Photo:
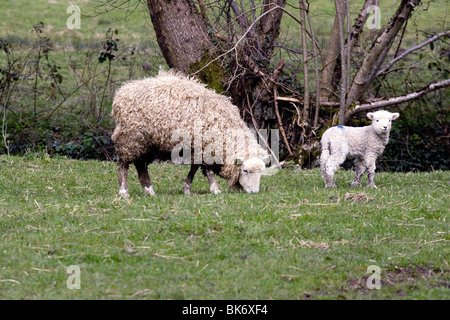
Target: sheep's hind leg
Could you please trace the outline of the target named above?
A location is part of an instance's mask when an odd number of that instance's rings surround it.
[[[191,193],[191,187],[193,179],[199,167],[200,166],[196,164],[192,164],[190,170],[183,186],[183,191],[185,195],[190,195]]]
[[[321,174],[324,179],[325,179],[326,175],[326,164],[329,157],[329,150],[323,147],[323,149],[320,158],[320,162]]]
[[[129,163],[127,162],[123,162],[119,161],[118,166],[118,170],[119,190],[119,195],[126,198],[129,197],[128,186],[127,180],[128,176]]]
[[[214,172],[211,170],[207,168],[203,167],[203,172],[204,174],[207,178],[208,179],[210,192],[216,194],[220,193],[221,191],[215,178]]]
[[[326,187],[336,187],[336,185],[334,181],[334,174],[341,164],[345,161],[347,152],[336,152],[338,153],[331,154],[328,159],[326,165],[325,172],[325,176],[324,178]]]
[[[151,195],[152,196],[156,196],[156,194],[153,189],[152,186],[150,178],[148,172],[148,168],[147,170],[148,165],[146,162],[139,160],[134,162],[138,175],[139,180],[141,185],[147,194]]]
[[[376,167],[375,163],[375,159],[371,159],[366,162],[368,178],[367,187],[370,187],[377,188],[377,187],[374,182],[374,176]]]
[[[355,178],[351,184],[352,187],[357,187],[361,186],[361,180],[362,176],[366,170],[366,167],[364,161],[361,159],[357,158],[355,161]]]

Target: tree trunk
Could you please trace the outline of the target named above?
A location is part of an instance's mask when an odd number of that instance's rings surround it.
[[[420,4],[421,0],[402,0],[396,13],[389,24],[379,36],[373,44],[363,61],[353,80],[353,82],[348,92],[346,104],[347,109],[360,100],[376,77],[377,73],[388,53],[396,36],[415,8]]]
[[[336,13],[333,28],[328,45],[326,57],[324,62],[321,76],[320,93],[320,98],[321,102],[328,102],[330,97],[334,92],[333,84],[333,80],[335,76],[335,69],[337,60],[339,56],[340,51],[339,40],[339,35],[341,31],[339,28],[339,21],[344,21],[344,11],[342,10],[340,18]]]
[[[270,63],[270,58],[274,47],[274,43],[278,38],[280,30],[280,25],[283,12],[280,10],[275,10],[268,13],[262,17],[258,26],[258,31],[260,40],[262,44],[262,55],[266,60],[267,64]],[[263,14],[269,10],[275,5],[282,7],[284,7],[286,3],[286,0],[264,0],[263,4],[264,6]]]
[[[208,34],[208,27],[204,18],[200,13],[195,5],[193,0],[179,0],[175,1],[161,0],[148,0],[148,6],[152,22],[157,38],[157,40],[168,66],[188,74],[193,73],[201,68],[208,62],[214,59],[217,51]],[[223,91],[221,80],[223,72],[219,63],[213,63],[196,75],[212,88],[219,92]]]

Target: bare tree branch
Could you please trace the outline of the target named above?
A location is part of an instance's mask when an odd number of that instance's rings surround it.
[[[421,0],[402,0],[394,16],[389,24],[377,38],[368,52],[355,76],[348,92],[346,103],[347,108],[361,99],[376,76],[377,71],[381,66],[390,49],[395,38],[405,22],[414,10],[421,2]]]
[[[302,53],[303,57],[303,61],[304,95],[303,110],[302,121],[304,125],[307,125],[309,117],[310,99],[309,81],[308,66],[308,56],[306,36],[306,17],[305,13],[306,9],[306,5],[304,0],[299,0],[300,8],[301,30]]]
[[[446,79],[441,81],[433,83],[422,89],[408,94],[403,96],[396,97],[385,100],[377,101],[376,102],[359,105],[357,105],[354,109],[347,111],[346,116],[346,121],[350,120],[350,117],[357,113],[374,109],[398,104],[414,100],[420,97],[433,91],[445,88],[450,86],[450,79]]]
[[[405,51],[394,59],[387,63],[385,67],[378,72],[377,75],[378,76],[382,75],[388,72],[388,71],[392,66],[392,65],[406,57],[409,54],[431,43],[435,41],[441,37],[450,35],[450,30],[449,30],[439,33],[425,41],[416,46],[413,47]]]
[[[345,17],[344,13],[344,9],[348,6],[348,0],[343,1],[341,0],[335,0],[336,15],[338,22],[339,38],[339,42],[341,71],[341,75],[340,82],[341,86],[340,91],[340,101],[339,120],[339,124],[342,125],[344,124],[344,120],[346,107],[346,100],[347,84],[346,80],[347,76],[346,67],[346,63],[347,59],[346,59],[344,42],[343,27],[343,21]]]
[[[324,102],[330,101],[328,100],[333,91],[333,87],[332,85],[336,63],[339,56],[339,47],[340,39],[339,35],[341,31],[339,27],[339,22],[343,17],[343,12],[336,13],[333,27],[327,49],[327,53],[324,61],[321,76],[321,85],[320,100]]]

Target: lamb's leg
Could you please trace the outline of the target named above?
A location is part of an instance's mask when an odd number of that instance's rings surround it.
[[[127,179],[128,175],[129,163],[127,162],[123,162],[119,161],[118,166],[118,170],[119,190],[119,195],[123,197],[129,197],[128,186]]]
[[[362,176],[366,170],[366,166],[363,159],[357,158],[355,162],[355,178],[351,185],[353,187],[361,186],[361,180]]]
[[[322,152],[320,158],[320,163],[322,179],[323,177],[325,180],[326,174],[326,164],[330,154],[328,149],[324,148],[323,147]]]
[[[368,177],[367,187],[370,187],[377,188],[374,182],[374,175],[376,167],[375,162],[377,161],[374,159],[368,159],[366,162]]]
[[[203,167],[203,172],[206,177],[207,177],[209,184],[210,192],[216,194],[220,193],[221,192],[217,182],[213,171],[207,168]]]
[[[334,182],[334,173],[345,160],[348,152],[348,147],[346,146],[339,146],[331,150],[330,155],[325,165],[325,186],[328,187],[336,187],[335,183]]]
[[[191,187],[193,179],[199,167],[199,165],[197,164],[192,164],[190,170],[183,186],[183,191],[185,195],[190,195],[191,193]]]
[[[141,185],[147,194],[151,195],[152,196],[156,196],[156,194],[153,189],[152,186],[150,178],[148,172],[148,168],[147,170],[148,165],[146,162],[139,160],[134,162],[138,175],[139,180]]]

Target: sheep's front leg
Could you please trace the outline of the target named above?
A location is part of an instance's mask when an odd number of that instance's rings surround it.
[[[136,161],[134,162],[137,172],[138,172],[138,176],[140,183],[144,190],[146,194],[148,194],[152,196],[156,196],[156,194],[153,189],[152,186],[147,167],[148,167],[148,164],[143,161]]]
[[[209,183],[209,188],[211,193],[217,194],[221,192],[217,182],[215,178],[214,172],[212,170],[205,168],[203,168],[203,172],[207,178]]]
[[[119,161],[118,166],[118,170],[119,190],[119,195],[123,197],[129,197],[128,186],[127,180],[128,176],[129,163]]]
[[[375,159],[370,159],[366,162],[368,177],[367,187],[370,187],[377,188],[374,182],[374,176],[376,167],[375,163]]]
[[[183,186],[183,191],[185,195],[190,195],[191,193],[191,187],[193,179],[199,167],[200,166],[196,164],[192,164],[190,170]]]
[[[355,162],[355,178],[353,182],[351,184],[352,187],[357,187],[361,186],[361,180],[362,176],[366,170],[366,166],[363,160],[359,158],[357,158]]]

